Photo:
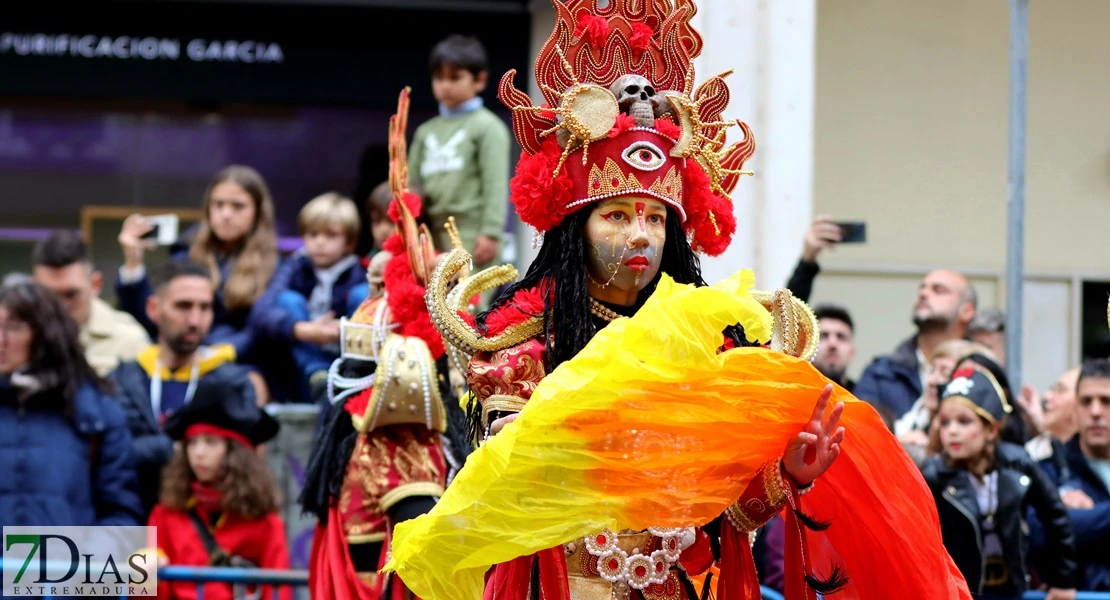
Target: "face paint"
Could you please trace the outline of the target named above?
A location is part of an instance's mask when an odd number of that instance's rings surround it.
[[[612,288],[616,291],[635,294],[654,279],[660,268],[663,247],[666,239],[666,206],[660,200],[618,197],[603,201],[594,206],[585,228],[585,235],[588,246],[588,260],[587,269],[592,285],[601,290]]]

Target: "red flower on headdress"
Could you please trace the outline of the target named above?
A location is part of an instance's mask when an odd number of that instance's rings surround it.
[[[613,138],[631,128],[636,126],[635,118],[626,113],[619,113],[613,126],[608,133],[608,137]]]
[[[678,140],[682,134],[682,130],[680,126],[676,124],[670,119],[666,117],[662,117],[655,120],[655,129],[664,135],[673,139]]]
[[[425,288],[418,283],[411,269],[408,256],[401,247],[386,265],[383,275],[384,286],[388,291],[387,299],[391,314],[391,321],[401,324],[396,333],[404,336],[421,338],[426,344],[434,359],[443,355],[445,349],[441,336],[432,324],[425,302]],[[391,236],[390,241],[395,237],[399,240],[399,236]]]
[[[570,201],[574,185],[570,179],[564,175],[554,176],[554,171],[559,161],[561,150],[553,136],[544,141],[541,152],[533,155],[523,154],[517,164],[515,174],[510,183],[510,199],[523,221],[544,233],[561,222],[569,212],[566,206]]]
[[[414,218],[420,218],[421,210],[422,205],[420,197],[411,192],[405,192],[402,198]],[[390,202],[387,214],[394,223],[400,223],[401,219],[400,210],[396,205],[397,200],[395,199]]]
[[[399,234],[395,232],[396,233],[391,234],[383,244],[383,250],[395,256],[406,253],[405,252],[404,244]]]
[[[632,25],[632,33],[628,40],[629,44],[634,51],[641,52],[647,50],[650,46],[654,32],[651,27],[641,22],[634,22]]]
[[[713,192],[711,182],[699,163],[694,160],[688,160],[683,175],[683,206],[687,215],[685,226],[686,231],[691,234],[693,249],[711,256],[718,256],[726,250],[736,230],[736,221],[732,211],[732,203],[726,198]]]
[[[589,44],[596,47],[604,46],[607,40],[610,30],[608,22],[605,18],[589,14],[588,12],[584,12],[579,15],[575,32],[575,36],[586,41]]]

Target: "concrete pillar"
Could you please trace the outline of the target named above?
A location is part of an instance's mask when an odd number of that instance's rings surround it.
[[[813,182],[816,0],[699,0],[693,23],[704,39],[703,51],[695,63],[697,85],[710,76],[732,69],[734,73],[728,79],[732,98],[724,118],[745,120],[752,128],[757,141],[757,152],[745,168],[756,172],[755,177],[743,177],[732,196],[738,225],[733,244],[721,257],[702,259],[705,280],[712,284],[743,268],[755,268],[758,285],[764,288],[783,287],[799,257],[804,232],[812,218]],[[554,26],[554,12],[548,0],[532,0],[532,56],[536,55]],[[518,230],[520,252],[517,264],[524,270],[536,253],[531,248],[531,229],[523,225]],[[538,102],[541,97],[529,70],[527,74],[530,95]],[[734,128],[729,141],[736,141],[739,130]]]
[[[759,287],[769,289],[784,286],[800,255],[804,232],[812,218],[813,192],[815,53],[816,0],[700,0],[693,24],[702,35],[705,44],[701,56],[694,62],[698,81],[732,68],[733,73],[728,79],[732,98],[724,117],[743,120],[751,126],[757,143],[756,153],[745,168],[755,172],[755,177],[743,177],[732,195],[738,227],[732,246],[720,257],[702,259],[705,281],[713,283],[743,268],[754,268]],[[729,142],[737,140],[739,130],[734,128]]]

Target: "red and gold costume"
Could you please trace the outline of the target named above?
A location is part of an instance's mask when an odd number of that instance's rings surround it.
[[[450,349],[470,358],[468,376],[474,411],[487,435],[432,512],[396,527],[388,569],[426,600],[693,600],[715,589],[718,600],[749,600],[761,597],[750,542],[756,529],[780,511],[787,523],[786,597],[814,600],[819,592],[856,600],[895,597],[950,599],[970,598],[965,582],[943,548],[935,507],[921,475],[871,407],[837,387],[832,402],[843,401],[847,435],[835,463],[812,486],[800,489],[782,472],[785,444],[805,427],[826,381],[807,361],[816,350],[817,332],[813,314],[784,290],[771,294],[751,290],[755,276],[746,271],[710,288],[702,284],[693,260],[663,268],[648,290],[636,279],[637,304],[625,312],[601,303],[593,295],[606,287],[590,273],[575,273],[544,256],[544,250],[579,242],[584,247],[586,233],[579,234],[562,224],[608,199],[628,198],[665,203],[668,246],[716,255],[726,250],[737,225],[729,196],[756,144],[748,126],[738,122],[744,138],[730,147],[720,118],[730,96],[722,75],[695,86],[692,62],[703,41],[690,24],[693,0],[554,0],[556,28],[538,56],[535,73],[547,103],[539,107],[513,85],[512,71],[502,79],[498,95],[513,110],[513,130],[524,151],[511,184],[511,199],[523,221],[546,235],[540,255],[556,265],[542,272],[533,267],[512,295],[476,321],[459,310],[459,299],[516,278],[511,266],[474,274],[448,294],[447,281],[470,260],[464,251],[454,250],[437,269],[427,290],[433,320]],[[580,346],[558,346],[570,334],[551,325],[565,314],[591,312],[594,334]],[[575,294],[564,314],[550,308],[590,277],[589,299]],[[546,355],[564,347],[577,352],[548,372]],[[490,424],[500,416],[519,412],[519,417],[493,436]],[[682,227],[678,235],[670,226],[676,216]]]
[[[310,476],[314,488],[323,488],[326,500],[311,507],[321,519],[313,543],[309,582],[313,597],[368,600],[411,597],[397,577],[390,581],[377,573],[388,551],[390,533],[398,517],[393,511],[404,501],[419,499],[428,507],[444,492],[449,473],[448,457],[443,442],[448,428],[445,346],[432,324],[424,301],[424,286],[435,254],[427,230],[415,225],[421,209],[420,199],[406,190],[404,137],[408,108],[408,89],[403,91],[390,126],[391,182],[395,198],[388,213],[398,226],[398,232],[385,241],[384,250],[392,255],[384,270],[384,297],[367,299],[341,327],[342,355],[329,376],[329,396],[335,405],[325,438],[353,437],[353,449],[341,457],[342,482],[335,494],[328,491],[331,468],[319,466],[337,449],[318,443],[310,470],[324,473]],[[349,367],[357,376],[346,377],[339,374]]]

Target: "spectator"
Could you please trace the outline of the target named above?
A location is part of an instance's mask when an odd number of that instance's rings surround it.
[[[357,243],[360,225],[357,207],[351,200],[334,193],[327,193],[312,200],[301,209],[298,218],[298,229],[304,240],[304,247],[282,263],[275,275],[266,294],[251,310],[251,326],[266,336],[292,348],[292,355],[302,382],[301,400],[307,402],[320,397],[326,384],[328,370],[332,362],[339,357],[339,317],[350,315],[368,295],[367,273],[353,252]]]
[[[1000,434],[1002,440],[1015,444],[1023,445],[1030,440],[1030,430],[1036,430],[1037,425],[1033,423],[1034,419],[1022,406],[1013,393],[1007,373],[991,352],[986,350],[980,344],[974,344],[970,351],[957,361],[956,369],[969,368],[988,371],[999,384],[1007,402],[1013,412],[1001,427]]]
[[[278,514],[279,494],[272,475],[256,451],[256,447],[274,437],[278,430],[278,423],[256,405],[253,398],[238,394],[211,380],[204,380],[198,385],[196,400],[172,415],[166,423],[166,430],[172,439],[182,442],[165,473],[160,502],[151,515],[149,525],[159,528],[158,547],[161,564],[189,566],[230,566],[271,569],[289,569],[289,563],[284,524]],[[250,597],[275,598],[272,588],[234,589],[228,584],[210,583],[203,586],[204,598],[216,600]],[[164,599],[199,598],[196,584],[187,582],[160,582],[158,597]],[[277,592],[277,600],[291,600],[293,594],[287,585]]]
[[[975,290],[962,274],[949,270],[937,270],[928,274],[920,284],[912,319],[919,332],[898,346],[891,354],[877,358],[863,373],[854,391],[856,396],[866,401],[887,406],[897,418],[905,414],[922,395],[935,349],[945,340],[965,338],[968,324],[975,315],[977,300]]]
[[[234,364],[234,349],[228,345],[203,346],[213,322],[214,293],[208,270],[196,264],[180,261],[166,264],[155,292],[148,300],[147,315],[158,327],[158,343],[143,350],[135,361],[122,363],[113,375],[134,441],[137,457],[141,499],[145,516],[157,502],[162,470],[172,456],[173,444],[162,428],[163,420],[192,400],[201,382],[212,382],[232,395],[257,399],[245,368]]]
[[[79,328],[79,337],[87,361],[100,376],[106,376],[122,361],[134,359],[138,351],[151,343],[144,328],[130,315],[114,309],[99,297],[102,285],[102,274],[94,270],[87,247],[77,232],[58,230],[35,245],[32,255],[34,281],[52,291],[60,300]]]
[[[1048,432],[1056,439],[1062,442],[1070,440],[1077,432],[1075,405],[1077,400],[1077,388],[1080,371],[1078,367],[1065,372],[1060,378],[1044,395],[1044,416],[1043,429]]]
[[[983,597],[1020,599],[1027,587],[1029,567],[1024,549],[1029,544],[1024,521],[1027,510],[1031,508],[1045,528],[1045,538],[1051,551],[1042,565],[1041,575],[1050,587],[1047,599],[1075,599],[1076,577],[1075,546],[1070,523],[1055,486],[1021,447],[999,440],[999,430],[1008,413],[1006,400],[999,383],[985,370],[967,368],[956,370],[941,399],[938,420],[943,453],[928,458],[922,470],[937,504],[945,546],[967,581],[972,592]]]
[[[921,396],[907,412],[895,422],[894,432],[907,451],[920,466],[927,455],[926,449],[929,444],[929,431],[939,405],[939,399],[955,368],[959,358],[971,352],[975,345],[965,340],[948,340],[938,346],[934,353],[929,376]]]
[[[1110,591],[1110,362],[1104,359],[1085,362],[1078,377],[1075,417],[1078,433],[1066,444],[1064,451],[1070,475],[1060,487],[1062,498],[1075,529],[1079,563],[1079,583],[1082,590]],[[1041,464],[1050,475],[1060,477],[1047,462]]]
[[[824,215],[817,217],[805,233],[802,256],[786,286],[793,294],[803,301],[808,302],[812,292],[813,282],[820,271],[817,259],[820,253],[827,248],[832,248],[841,241],[842,233],[840,228],[832,222],[831,217]]]
[[[394,197],[388,181],[379,184],[373,189],[366,202],[366,213],[369,217],[373,244],[372,256],[380,252],[385,241],[396,229],[396,225],[388,215],[388,209]]]
[[[488,81],[486,50],[476,38],[452,35],[436,45],[431,52],[430,65],[433,92],[439,104],[439,115],[421,125],[415,132],[409,159],[411,184],[422,190],[431,233],[437,248],[452,248],[451,240],[444,228],[449,216],[454,216],[464,248],[472,252],[476,266],[485,266],[498,258],[501,236],[506,223],[509,171],[509,132],[507,126],[492,112],[484,107],[480,95]]]
[[[104,384],[85,360],[78,338],[77,327],[54,294],[37,284],[26,283],[0,288],[0,526],[55,526],[138,525],[142,511],[137,492],[134,452],[124,417],[116,401],[104,392]]]
[[[213,325],[206,342],[210,344],[228,343],[235,348],[237,360],[241,363],[259,366],[271,366],[273,358],[263,349],[255,348],[255,334],[247,325],[250,308],[265,292],[275,269],[278,258],[274,225],[274,210],[269,190],[260,174],[250,167],[230,166],[217,173],[211,181],[204,196],[203,219],[193,234],[182,241],[189,249],[173,253],[174,260],[187,258],[208,268],[216,290]],[[120,307],[141,322],[154,338],[158,334],[146,314],[146,307],[151,291],[143,260],[144,251],[151,247],[151,242],[141,237],[153,227],[144,216],[136,214],[125,219],[118,239],[125,257],[125,263],[120,270],[117,289]],[[267,396],[266,387],[261,377],[251,373],[261,396]]]
[[[854,336],[854,326],[849,312],[843,307],[832,305],[823,305],[815,308],[814,313],[818,321],[820,332],[820,341],[814,364],[822,374],[851,392],[856,384],[847,377],[847,370],[855,357]]]
[[[1000,365],[1005,366],[1006,362],[1006,343],[1005,327],[1006,315],[996,307],[978,311],[968,326],[968,338],[989,348],[996,358]]]

